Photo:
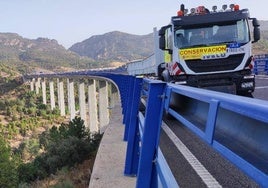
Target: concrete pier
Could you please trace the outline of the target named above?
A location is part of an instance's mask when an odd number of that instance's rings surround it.
[[[44,77],[41,82],[42,94],[43,104],[47,104],[46,91],[46,82]]]
[[[87,124],[86,111],[86,107],[85,92],[85,88],[84,83],[83,81],[79,81],[78,86],[79,102],[79,107],[80,115],[81,119],[83,119],[85,123],[86,126]]]
[[[35,80],[35,87],[37,96],[39,94],[40,84],[40,79],[42,78],[37,78],[36,82]]]
[[[74,89],[74,83],[73,79],[69,79],[69,94],[68,98],[70,114],[70,120],[74,119],[76,114],[75,113],[75,104]]]
[[[54,83],[51,79],[49,82],[50,99],[51,110],[53,110],[55,107],[55,98],[54,87]]]
[[[66,115],[65,108],[64,93],[64,88],[63,81],[61,80],[59,80],[59,104],[60,112],[61,116],[65,116]]]
[[[32,78],[30,82],[30,91],[34,91],[35,78]]]
[[[118,89],[113,82],[109,82],[109,80],[100,79],[96,78],[82,78],[72,77],[64,78],[58,77],[40,78],[36,77],[30,79],[30,90],[35,91],[37,95],[42,88],[42,96],[43,104],[47,105],[48,101],[52,110],[58,107],[60,111],[60,115],[63,116],[70,115],[70,121],[74,119],[78,115],[83,119],[86,127],[89,128],[90,132],[98,132],[102,133],[105,129],[109,123],[111,110],[115,105],[118,101],[119,95]],[[76,112],[76,105],[79,105],[79,111]],[[56,84],[57,88],[54,88],[54,84]],[[79,101],[75,101],[77,96]],[[68,109],[66,111],[66,105],[68,105]],[[49,82],[48,87],[46,82]]]
[[[89,117],[89,128],[91,132],[98,132],[99,130],[98,123],[98,119],[97,102],[96,84],[96,80],[89,80],[88,91],[88,99]]]
[[[103,126],[104,128],[109,122],[109,118],[110,116],[108,106],[109,108],[108,93],[108,85],[106,81],[99,80],[99,116],[100,130]]]

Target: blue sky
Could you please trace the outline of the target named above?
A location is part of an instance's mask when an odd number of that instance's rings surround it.
[[[266,8],[267,1],[263,0],[251,1],[253,0],[237,0],[233,1],[227,0],[203,0],[201,1],[195,0],[189,1],[167,0],[114,0],[110,1],[106,0],[0,0],[0,32],[8,32],[17,33],[25,38],[34,39],[41,37],[52,39],[56,39],[60,44],[68,48],[73,44],[84,40],[94,35],[102,34],[113,31],[120,31],[132,34],[142,35],[151,33],[154,27],[158,28],[169,23],[170,17],[175,15],[181,3],[184,3],[186,8],[196,7],[200,5],[200,2],[211,10],[212,5],[216,5],[220,8],[224,3],[228,4],[235,3],[240,5],[240,8],[249,8],[251,17],[255,17],[261,20],[268,20],[268,12]]]

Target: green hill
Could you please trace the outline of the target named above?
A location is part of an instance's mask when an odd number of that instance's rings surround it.
[[[42,38],[38,38],[34,40],[24,38],[14,33],[0,33],[0,64],[13,67],[21,73],[31,72],[41,68],[42,69],[53,71],[65,71],[66,68],[81,69],[99,67],[95,60],[85,57],[81,57],[77,54],[68,50],[66,50],[63,46],[59,45],[57,41],[53,39]]]

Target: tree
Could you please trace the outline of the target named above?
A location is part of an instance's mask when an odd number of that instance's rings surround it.
[[[17,168],[18,164],[17,160],[18,160],[16,156],[12,156],[11,153],[11,149],[9,145],[6,142],[3,137],[0,136],[0,187],[16,187],[18,184],[18,179]]]

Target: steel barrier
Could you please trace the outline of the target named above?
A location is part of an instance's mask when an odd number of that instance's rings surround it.
[[[268,102],[263,100],[253,99],[222,93],[184,86],[180,86],[172,84],[168,84],[166,95],[165,107],[166,111],[180,121],[197,135],[204,140],[247,174],[264,187],[268,187],[268,150],[267,146],[268,140]]]
[[[264,74],[268,75],[268,54],[263,54],[259,55],[255,55],[254,58],[254,70],[253,68],[254,74],[258,75],[260,74]]]
[[[268,150],[267,146],[268,140],[268,102],[256,99],[251,99],[233,95],[173,84],[166,84],[162,82],[143,79],[143,88],[140,85],[142,81],[136,79],[135,84],[132,105],[130,117],[131,121],[127,123],[129,127],[128,134],[128,144],[125,167],[125,175],[137,175],[137,187],[157,187],[157,177],[163,177],[161,180],[162,187],[176,187],[178,186],[173,177],[167,181],[164,177],[170,177],[171,172],[166,164],[163,168],[159,168],[159,163],[165,163],[162,153],[157,149],[159,140],[159,130],[162,123],[162,104],[164,104],[164,110],[181,122],[202,139],[204,140],[220,153],[252,178],[259,184],[264,187],[268,187]],[[145,113],[139,112],[140,100],[146,98],[146,108]],[[150,128],[150,133],[146,134],[148,130]],[[163,175],[163,169],[167,170]],[[159,87],[159,90],[152,88]]]
[[[166,84],[163,82],[145,79],[143,81],[143,87],[141,87],[142,79],[136,79],[135,82],[134,92],[132,97],[133,99],[131,113],[131,121],[129,121],[128,141],[126,158],[125,169],[125,175],[137,175],[137,181],[136,188],[153,187],[158,187],[158,183],[161,183],[162,187],[178,187],[177,183],[169,168],[161,151],[158,147],[159,137],[161,129],[164,100],[164,93]],[[140,96],[144,100],[144,104],[146,107],[145,113],[139,112],[140,102]],[[142,90],[142,97],[141,95]]]

